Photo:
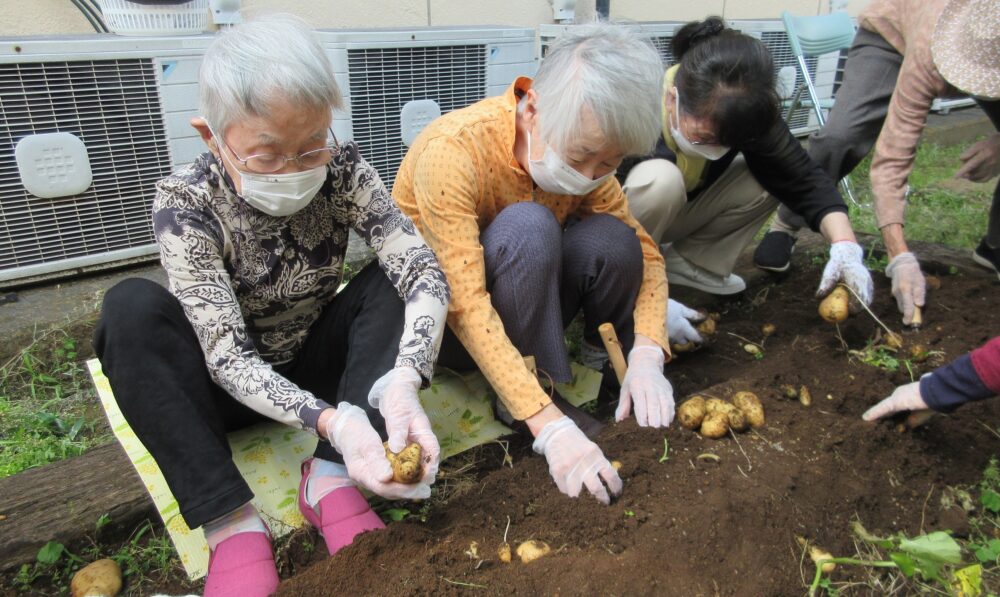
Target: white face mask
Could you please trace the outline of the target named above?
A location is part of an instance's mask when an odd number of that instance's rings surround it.
[[[680,116],[679,99],[679,94],[674,87],[675,105],[673,115],[677,120],[677,126],[675,126],[672,118],[670,124],[670,131],[681,152],[688,155],[700,157],[710,161],[718,160],[730,151],[730,147],[714,144],[696,144],[688,140],[679,129]]]
[[[239,173],[241,185],[241,197],[253,207],[271,216],[287,216],[299,211],[308,205],[319,191],[326,179],[326,165],[299,172],[282,174],[262,174],[245,172],[233,167]],[[225,151],[220,146],[220,152],[225,156]]]
[[[528,130],[529,173],[536,184],[544,191],[555,194],[581,196],[589,194],[607,179],[615,174],[615,170],[596,179],[590,179],[574,169],[561,158],[551,147],[547,146],[541,160],[534,160],[530,158],[531,152],[531,134]]]

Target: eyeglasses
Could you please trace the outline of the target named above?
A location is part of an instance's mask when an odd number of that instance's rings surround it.
[[[332,131],[329,131],[330,136],[327,140],[327,147],[309,151],[290,157],[278,154],[255,154],[244,158],[239,156],[228,144],[223,137],[217,135],[213,129],[209,127],[214,137],[219,139],[232,156],[248,171],[260,174],[272,174],[286,167],[288,162],[293,162],[302,169],[311,169],[323,166],[331,162],[336,151],[328,145],[337,147],[338,143]]]

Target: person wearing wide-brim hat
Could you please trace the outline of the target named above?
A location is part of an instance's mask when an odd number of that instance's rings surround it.
[[[1000,130],[1000,4],[995,0],[873,0],[859,17],[859,29],[848,55],[843,80],[824,128],[809,139],[809,155],[837,179],[850,173],[874,147],[870,176],[875,214],[890,260],[886,273],[892,280],[892,291],[906,324],[911,324],[916,308],[925,305],[925,280],[916,256],[908,248],[903,230],[909,175],[913,167],[916,148],[934,99],[960,91],[971,95]],[[783,207],[754,254],[754,263],[763,269],[786,270],[797,232],[803,224],[799,215]],[[995,133],[965,150],[955,177],[983,183],[1000,173],[1000,133]],[[1000,186],[995,191],[986,234],[972,255],[976,262],[1000,275]]]

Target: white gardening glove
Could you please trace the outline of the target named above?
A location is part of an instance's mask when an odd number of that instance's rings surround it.
[[[669,426],[674,416],[675,407],[672,386],[663,374],[664,358],[663,351],[657,346],[636,346],[629,353],[627,371],[622,383],[619,405],[616,410],[615,419],[620,422],[627,418],[634,402],[636,422],[641,426],[662,427]]]
[[[423,482],[410,485],[392,481],[392,468],[386,456],[381,438],[372,426],[364,410],[346,402],[342,402],[326,423],[325,428],[326,437],[331,444],[343,457],[348,474],[356,483],[387,499],[427,499],[430,495],[430,485]]]
[[[704,315],[695,310],[687,307],[681,303],[672,299],[668,299],[666,320],[668,335],[671,342],[677,344],[693,343],[700,344],[703,340],[693,324],[703,320]]]
[[[546,424],[535,439],[533,446],[535,452],[544,456],[548,462],[550,474],[556,483],[559,490],[570,497],[579,497],[583,485],[599,501],[606,505],[610,504],[610,498],[621,494],[623,484],[618,474],[596,444],[587,438],[571,419],[565,415]]]
[[[878,403],[863,414],[862,418],[867,421],[872,421],[903,411],[921,411],[929,408],[920,393],[920,380],[896,388],[891,395]]]
[[[898,309],[902,312],[904,325],[910,325],[914,315],[914,307],[923,307],[925,303],[926,287],[926,282],[915,255],[910,252],[897,254],[886,267],[885,274],[892,279],[892,293],[896,300]]]
[[[1000,174],[1000,132],[996,132],[987,138],[974,144],[958,157],[964,163],[955,174],[955,178],[964,178],[974,182],[985,182]]]
[[[842,282],[853,290],[861,301],[866,305],[870,305],[873,297],[874,287],[872,277],[863,260],[864,254],[863,248],[855,242],[849,241],[838,241],[830,245],[830,257],[824,269],[819,287],[816,294],[817,297],[824,297],[832,291],[838,282]]]
[[[409,442],[416,442],[422,447],[424,475],[421,481],[429,485],[434,483],[440,460],[440,446],[419,400],[418,394],[422,379],[416,369],[406,366],[393,368],[374,383],[368,397],[370,406],[378,409],[385,421],[389,447],[395,454],[402,451]]]

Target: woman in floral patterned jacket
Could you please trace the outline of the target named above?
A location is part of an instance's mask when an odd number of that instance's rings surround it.
[[[225,434],[267,417],[318,434],[315,456],[304,463],[299,502],[303,515],[321,531],[331,554],[351,542],[358,533],[383,527],[356,486],[392,499],[426,499],[437,470],[440,449],[416,393],[429,382],[440,345],[450,291],[434,255],[408,217],[400,212],[373,167],[360,156],[356,144],[328,139],[333,110],[343,106],[330,63],[305,24],[288,16],[269,16],[222,33],[207,50],[200,74],[201,117],[191,120],[210,151],[158,183],[152,219],[170,290],[143,279],[128,279],[108,291],[94,343],[126,419],[157,462],[190,528],[203,527],[211,552],[205,596],[269,595],[279,584],[268,533],[250,501],[253,495],[232,460]],[[381,441],[386,437],[394,452],[415,441],[423,446],[425,475],[415,486],[394,483]],[[341,289],[348,233],[352,229],[374,249],[378,258]]]

